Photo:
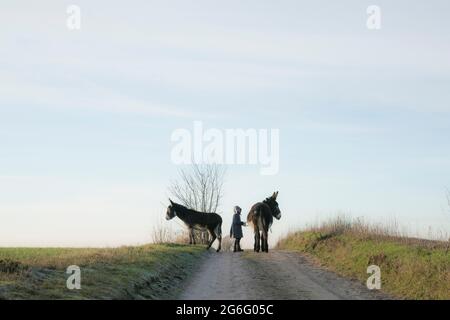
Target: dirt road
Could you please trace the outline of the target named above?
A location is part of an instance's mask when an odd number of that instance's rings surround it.
[[[355,281],[340,277],[333,273],[313,265],[308,259],[296,253],[272,250],[271,252],[257,254],[252,252],[236,253],[227,252],[211,253],[199,270],[188,280],[186,288],[180,298],[185,300],[198,299],[202,300],[209,299],[336,299],[386,299],[387,297],[379,292],[370,291],[363,285]]]

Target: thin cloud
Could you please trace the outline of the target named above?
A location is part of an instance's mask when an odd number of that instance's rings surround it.
[[[103,88],[98,87],[94,88],[60,88],[31,84],[16,83],[7,85],[0,87],[0,93],[2,104],[16,106],[21,105],[25,108],[29,108],[34,106],[45,107],[61,110],[62,109],[87,110],[108,112],[113,113],[168,117],[191,118],[214,118],[215,114],[207,114],[194,111],[187,107],[183,108],[179,107],[150,101],[146,99],[140,99],[124,94],[119,94]]]

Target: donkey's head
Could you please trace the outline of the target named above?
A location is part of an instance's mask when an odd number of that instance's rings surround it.
[[[264,201],[270,208],[273,216],[277,219],[279,220],[281,217],[281,212],[279,208],[278,202],[276,200],[278,195],[278,191],[276,192],[274,192],[273,195],[265,200]]]
[[[175,207],[175,203],[170,199],[169,200],[171,204],[168,206],[166,214],[166,220],[170,220],[174,218],[176,215]]]

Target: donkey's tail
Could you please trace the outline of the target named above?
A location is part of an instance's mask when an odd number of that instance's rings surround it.
[[[261,223],[262,229],[263,230],[267,230],[266,222],[263,216],[261,210],[260,212],[259,219]]]

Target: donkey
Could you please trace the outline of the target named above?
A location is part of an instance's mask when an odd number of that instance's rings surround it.
[[[268,252],[268,231],[271,226],[273,222],[273,217],[275,217],[278,221],[281,217],[281,212],[278,205],[276,199],[278,195],[278,191],[273,193],[272,197],[266,198],[263,202],[259,202],[253,205],[250,210],[247,217],[247,222],[253,226],[254,232],[254,251],[259,253],[260,249],[264,252]]]
[[[213,213],[205,213],[186,208],[185,206],[176,203],[169,199],[171,204],[168,206],[166,214],[166,220],[170,220],[177,216],[185,223],[189,230],[189,244],[195,244],[194,229],[207,230],[211,236],[211,240],[208,245],[206,249],[208,250],[216,239],[217,238],[219,242],[219,245],[216,251],[219,252],[221,248],[222,234],[222,219],[219,214]]]

